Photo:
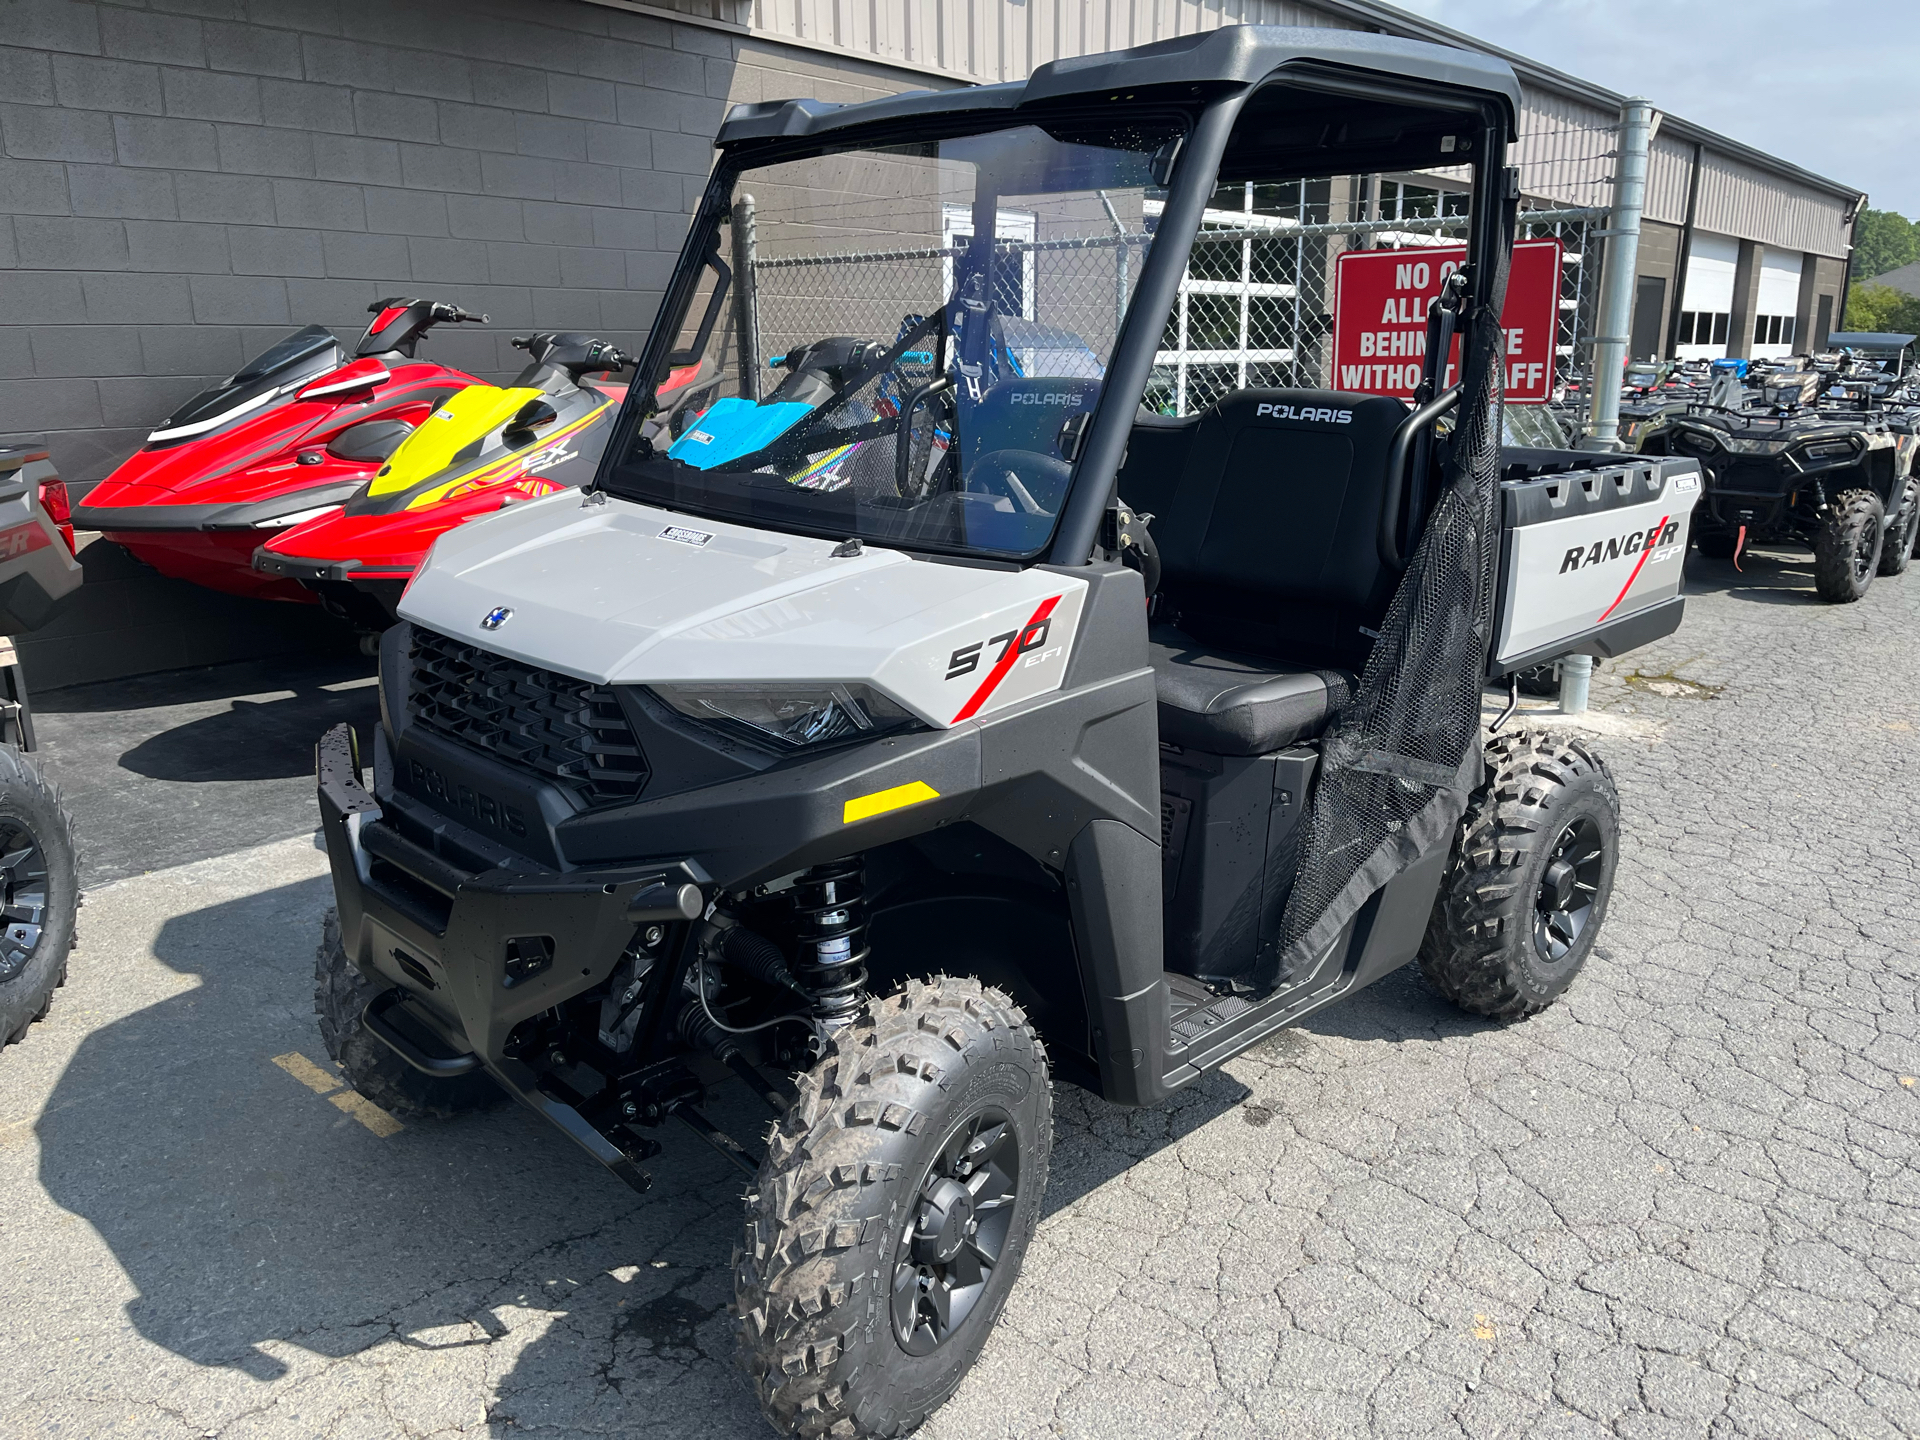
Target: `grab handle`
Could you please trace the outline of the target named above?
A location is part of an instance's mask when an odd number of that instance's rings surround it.
[[[1408,558],[1400,550],[1398,531],[1410,456],[1414,443],[1435,421],[1458,403],[1462,387],[1455,385],[1414,410],[1405,417],[1393,435],[1386,460],[1386,488],[1379,520],[1377,547],[1382,564],[1394,572],[1404,571]]]

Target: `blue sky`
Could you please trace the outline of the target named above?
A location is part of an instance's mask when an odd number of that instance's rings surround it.
[[[1920,0],[1553,0],[1396,0],[1404,9],[1621,92],[1643,94],[1658,107],[1870,194],[1870,204],[1920,219]]]

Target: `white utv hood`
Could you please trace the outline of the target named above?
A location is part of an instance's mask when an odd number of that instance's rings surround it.
[[[407,621],[522,662],[600,683],[867,682],[936,727],[952,726],[1061,687],[1079,622],[1087,583],[1051,572],[931,561],[868,545],[859,556],[834,557],[835,542],[702,519],[612,498],[569,491],[459,527],[440,537],[398,608]]]

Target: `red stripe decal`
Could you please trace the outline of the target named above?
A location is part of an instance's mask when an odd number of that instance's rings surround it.
[[[1036,626],[1048,619],[1063,595],[1057,595],[1042,602],[1009,644],[1006,650],[969,700],[955,716],[952,723],[959,723],[972,717],[988,700],[1018,659],[1026,636]]]
[[[1631,588],[1660,536],[1664,534],[1666,524],[1669,517],[1663,515],[1653,531],[1655,543],[1644,548],[1628,580],[1612,604],[1601,615],[1595,623],[1604,622],[1622,602]]]

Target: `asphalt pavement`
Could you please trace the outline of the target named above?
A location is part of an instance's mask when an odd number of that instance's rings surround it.
[[[1623,791],[1626,849],[1602,945],[1567,998],[1541,1017],[1505,1027],[1458,1015],[1410,969],[1258,1048],[1156,1110],[1129,1113],[1059,1086],[1052,1190],[1024,1276],[978,1368],[921,1433],[933,1440],[992,1437],[1368,1436],[1883,1437],[1920,1434],[1920,1027],[1913,934],[1920,917],[1920,574],[1878,583],[1856,607],[1819,604],[1803,557],[1762,552],[1732,566],[1701,562],[1683,631],[1595,678],[1599,742]],[[401,1129],[341,1088],[312,1027],[310,958],[328,891],[304,811],[285,836],[170,869],[145,864],[89,894],[72,980],[46,1019],[0,1061],[0,1435],[736,1437],[766,1432],[731,1361],[725,1305],[741,1182],[692,1137],[667,1132],[652,1195],[637,1198],[531,1115],[512,1109]],[[328,715],[358,690],[262,686],[244,711],[203,694],[178,714],[225,736],[294,695]],[[198,786],[292,786],[292,778],[155,778],[125,758],[159,742],[139,739],[116,763],[177,801]]]

